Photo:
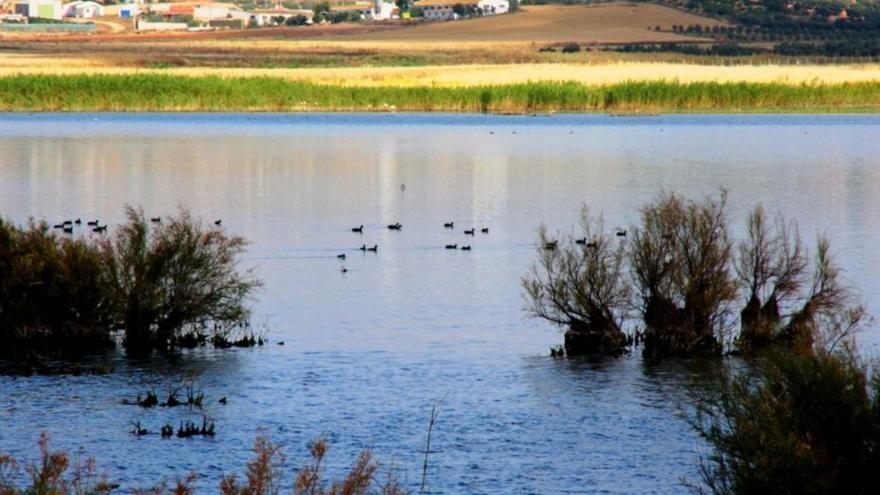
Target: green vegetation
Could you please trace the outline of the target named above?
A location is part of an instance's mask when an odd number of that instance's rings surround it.
[[[841,272],[831,258],[829,240],[819,237],[815,257],[808,258],[794,224],[779,219],[771,225],[760,205],[749,215],[746,238],[738,244],[732,238],[726,212],[726,195],[701,201],[688,200],[674,194],[666,194],[641,209],[640,224],[609,234],[601,221],[584,210],[578,235],[552,239],[543,226],[539,231],[538,244],[541,254],[531,273],[522,280],[530,314],[566,329],[564,354],[621,354],[633,343],[643,342],[645,357],[720,355],[725,349],[751,353],[768,347],[792,349],[802,353],[831,348],[846,342],[867,322],[867,315],[851,289],[844,285]]]
[[[870,494],[880,492],[880,473],[876,468],[880,458],[880,376],[871,374],[850,349],[834,351],[824,350],[815,354],[773,355],[739,371],[727,370],[717,384],[697,393],[697,411],[692,420],[694,427],[714,448],[701,462],[701,484],[693,487],[695,493],[730,494]]]
[[[780,83],[711,83],[633,82],[599,86],[560,82],[530,83],[456,88],[438,87],[353,87],[322,85],[271,77],[236,78],[133,74],[129,75],[20,75],[0,78],[0,111],[386,111],[390,109],[413,111],[457,111],[538,112],[554,111],[623,113],[630,112],[861,112],[880,110],[880,84],[871,82],[861,83],[788,85]]]
[[[77,232],[84,227],[71,221],[55,226],[65,234],[59,235],[45,223],[32,223],[23,228],[0,220],[0,356],[25,361],[56,357],[74,357],[114,347],[116,329],[124,329],[124,343],[129,354],[136,355],[205,343],[209,337],[220,347],[259,343],[251,336],[239,341],[229,341],[233,329],[248,329],[246,300],[259,283],[249,272],[240,272],[236,265],[246,243],[243,239],[225,234],[219,227],[205,228],[185,212],[158,222],[148,223],[142,212],[128,209],[128,222],[108,238],[101,233],[107,226],[97,227],[89,234]]]

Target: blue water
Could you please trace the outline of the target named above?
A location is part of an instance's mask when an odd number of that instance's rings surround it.
[[[126,203],[141,205],[150,216],[167,215],[182,206],[252,241],[244,263],[266,281],[255,302],[255,321],[271,329],[271,345],[249,350],[195,351],[176,361],[130,362],[119,356],[107,356],[117,372],[106,376],[0,377],[0,449],[33,458],[39,431],[49,431],[55,445],[95,456],[103,472],[129,489],[197,471],[199,487],[210,493],[223,473],[242,472],[253,438],[262,433],[285,447],[289,475],[305,458],[307,441],[324,432],[330,441],[330,474],[344,471],[360,449],[369,448],[412,489],[418,489],[431,405],[439,404],[428,479],[432,492],[446,493],[679,493],[681,477],[697,478],[697,458],[706,449],[680,415],[687,403],[686,383],[704,374],[706,362],[645,363],[637,356],[598,361],[552,360],[547,350],[562,341],[559,329],[525,317],[519,281],[535,258],[535,229],[543,222],[552,232],[570,233],[582,204],[604,213],[607,226],[623,228],[636,220],[637,208],[664,190],[699,197],[728,189],[733,226],[741,230],[745,212],[757,202],[796,220],[805,239],[827,233],[850,282],[860,289],[870,311],[880,307],[876,269],[880,259],[880,116],[515,116],[423,114],[0,114],[0,213],[17,221],[79,217],[119,223]],[[152,387],[161,391],[191,380],[205,391],[218,434],[214,439],[135,438],[128,433],[134,420],[155,431],[166,422],[201,418],[200,413],[165,409],[143,410],[118,403]],[[870,331],[860,337],[864,352],[876,355],[878,338]],[[489,235],[463,236],[463,228],[490,227]],[[443,250],[448,243],[472,244],[471,252]],[[359,252],[362,243],[380,245],[378,254]],[[398,233],[383,227],[399,220],[405,227]],[[348,229],[364,223],[363,236]],[[441,227],[454,220],[454,232]]]

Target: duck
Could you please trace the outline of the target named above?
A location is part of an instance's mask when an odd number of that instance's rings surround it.
[[[343,254],[336,255],[338,259],[344,260],[346,259],[346,255],[344,252]]]
[[[489,228],[482,228],[481,231],[484,234],[488,234],[489,232]]]
[[[160,223],[161,221],[161,217],[153,217],[149,220],[153,223]]]
[[[66,226],[71,226],[73,225],[73,221],[71,220],[65,220],[62,224]]]
[[[550,241],[545,243],[544,245],[544,249],[549,250],[553,250],[557,248],[558,242],[559,241],[553,240],[555,241]]]
[[[359,249],[364,252],[367,251],[367,248],[365,244],[362,244],[362,245]]]
[[[470,245],[466,245],[461,247],[461,250],[468,251],[472,250]]]
[[[214,225],[216,226],[220,226],[222,224],[222,220],[221,219],[217,219],[219,220],[214,221]]]
[[[576,244],[581,245],[585,245],[587,242],[585,236],[584,238],[576,239],[575,242]]]
[[[77,225],[81,225],[82,221],[80,218],[78,218],[73,222]]]
[[[52,226],[54,227],[52,228],[57,229],[61,229],[65,228],[64,224],[56,224]]]
[[[107,231],[107,226],[105,225],[103,226],[97,226],[92,229],[93,232],[98,233],[103,233]]]
[[[466,235],[472,235],[473,237],[475,230],[475,228],[473,228],[469,230],[465,230],[464,233]]]
[[[347,268],[343,266],[340,271],[342,272],[340,273],[344,273],[343,274],[348,272],[348,269]]]
[[[219,400],[218,402],[223,405],[226,405],[228,401],[226,396],[225,396],[220,399]]]
[[[627,235],[627,231],[623,229],[618,229],[616,233],[617,236],[620,237],[624,237]]]
[[[401,230],[402,226],[399,222],[397,223],[388,225],[387,228],[391,230]]]
[[[375,245],[373,247],[365,249],[367,250],[365,251],[373,252],[377,252],[379,246]]]
[[[361,225],[358,227],[351,228],[351,231],[357,233],[363,233],[363,225]]]
[[[73,227],[71,226],[64,226],[63,228],[63,232],[67,234],[72,234],[73,232]]]
[[[446,246],[445,244],[445,249],[457,249],[458,245],[456,244],[447,244]]]
[[[100,221],[96,219],[96,220],[89,221],[87,222],[87,226],[95,227],[98,226],[99,222]]]
[[[444,228],[454,228],[454,222],[446,222],[448,223],[444,223]]]

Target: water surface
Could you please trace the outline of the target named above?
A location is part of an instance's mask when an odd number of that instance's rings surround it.
[[[256,303],[256,320],[271,328],[272,345],[250,350],[193,352],[178,361],[131,362],[112,356],[116,373],[107,376],[0,377],[0,449],[32,457],[40,430],[50,432],[58,446],[94,454],[105,471],[129,490],[177,473],[199,472],[199,486],[214,488],[221,474],[242,470],[254,437],[262,433],[285,446],[291,467],[303,462],[308,440],[323,432],[331,441],[330,471],[343,470],[361,448],[370,448],[412,488],[418,488],[427,423],[432,404],[441,402],[428,481],[434,492],[451,493],[678,493],[682,477],[696,477],[696,455],[705,448],[678,415],[684,384],[705,366],[694,362],[644,363],[639,357],[594,361],[549,359],[548,348],[562,341],[558,330],[523,316],[519,280],[535,257],[534,230],[542,221],[553,231],[570,232],[582,203],[603,212],[609,227],[626,226],[636,220],[637,208],[665,189],[696,197],[729,190],[731,216],[739,230],[746,211],[757,202],[796,219],[806,239],[826,233],[852,284],[861,288],[870,310],[878,307],[876,268],[880,262],[880,123],[878,116],[675,116],[640,118],[594,116],[508,117],[473,115],[0,114],[0,213],[15,220],[98,218],[111,224],[123,220],[123,204],[141,205],[150,216],[171,214],[181,205],[253,241],[245,261],[266,283]],[[135,438],[127,433],[135,420],[152,429],[198,415],[181,410],[143,410],[118,403],[150,388],[163,389],[193,379],[212,399],[206,413],[217,421],[215,439]],[[877,337],[868,333],[861,338],[865,351],[876,354]],[[462,229],[490,227],[489,235],[463,236]],[[471,252],[444,250],[451,243],[473,245]],[[380,245],[378,254],[359,252],[362,243]],[[383,228],[394,221],[405,225],[399,233]],[[364,223],[363,236],[348,230]],[[228,395],[227,407],[214,402]],[[454,220],[454,232],[441,227]]]

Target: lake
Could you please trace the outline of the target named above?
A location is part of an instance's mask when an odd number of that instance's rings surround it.
[[[747,210],[757,203],[796,220],[809,245],[818,232],[827,234],[851,284],[860,288],[870,312],[880,308],[880,116],[514,116],[425,114],[1,114],[0,119],[0,214],[12,220],[82,218],[121,223],[125,204],[140,205],[149,216],[169,215],[182,207],[252,241],[244,262],[266,282],[256,301],[254,322],[269,329],[270,345],[252,349],[187,351],[177,360],[129,361],[117,355],[102,356],[116,371],[106,376],[0,376],[0,450],[33,459],[40,431],[50,432],[55,446],[96,456],[101,471],[122,484],[123,492],[195,470],[203,492],[213,492],[222,473],[242,472],[255,436],[263,434],[285,447],[289,474],[306,459],[308,442],[323,432],[329,440],[328,468],[332,476],[346,469],[358,451],[367,447],[413,491],[419,487],[430,408],[439,407],[429,460],[428,485],[435,493],[681,493],[681,478],[696,479],[698,455],[707,449],[680,415],[687,402],[685,385],[705,372],[706,363],[695,361],[644,362],[638,355],[609,360],[551,359],[548,348],[562,342],[561,330],[526,317],[519,282],[536,257],[536,228],[543,222],[553,232],[570,233],[583,204],[603,213],[610,228],[631,226],[640,207],[665,189],[698,198],[728,189],[732,225],[741,232]],[[207,396],[206,414],[217,422],[213,439],[137,438],[129,433],[135,421],[156,432],[162,424],[202,417],[183,408],[145,410],[119,403],[153,388],[161,394],[185,381],[195,383]],[[879,339],[871,331],[860,336],[863,352],[876,356]],[[452,243],[472,245],[471,252],[443,248]],[[378,245],[378,253],[360,252],[361,244]],[[404,226],[399,232],[384,227],[396,221]],[[461,231],[477,226],[473,238]],[[349,231],[363,223],[363,235]]]

